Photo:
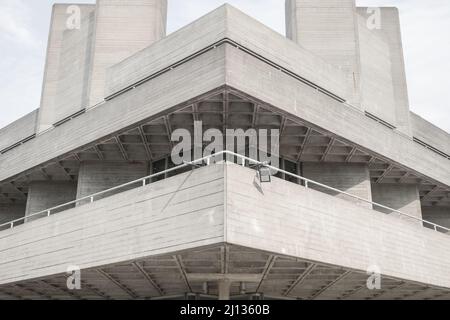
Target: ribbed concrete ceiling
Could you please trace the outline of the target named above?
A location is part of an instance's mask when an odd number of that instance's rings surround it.
[[[82,290],[68,290],[66,284],[66,275],[56,275],[24,282],[0,286],[0,299],[144,299],[185,298],[187,294],[194,294],[200,299],[216,299],[218,294],[217,282],[199,280],[204,275],[231,274],[257,278],[256,282],[234,282],[231,289],[231,296],[237,298],[245,298],[257,294],[264,294],[266,299],[338,299],[342,300],[361,299],[450,299],[450,290],[382,276],[381,290],[368,290],[366,284],[368,276],[365,272],[347,269],[306,261],[246,248],[224,244],[217,246],[202,248],[155,257],[87,270],[81,270]]]

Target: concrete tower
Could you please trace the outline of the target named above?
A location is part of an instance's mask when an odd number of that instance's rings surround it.
[[[47,52],[47,57],[40,109],[37,124],[37,131],[41,132],[50,128],[55,124],[103,101],[105,97],[106,75],[108,68],[150,45],[166,35],[167,0],[99,0],[96,5],[86,5],[56,4],[53,8]]]
[[[400,132],[411,136],[411,128],[409,116],[409,106],[398,9],[394,8],[355,8],[355,0],[333,0],[321,1],[299,0],[286,0],[286,19],[287,37],[342,70],[347,78],[348,102],[375,117],[394,127]]]

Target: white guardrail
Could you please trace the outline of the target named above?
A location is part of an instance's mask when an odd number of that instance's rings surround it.
[[[262,166],[283,174],[287,175],[304,182],[304,187],[309,188],[314,185],[330,191],[344,195],[357,200],[388,211],[399,214],[399,216],[420,222],[425,226],[429,226],[436,231],[450,234],[450,229],[405,213],[369,200],[317,182],[312,180],[289,172],[239,154],[229,151],[222,151],[211,155],[191,162],[187,162],[181,165],[129,182],[79,199],[26,216],[0,225],[0,230],[11,229],[20,224],[27,223],[27,220],[34,220],[38,218],[48,217],[56,213],[55,211],[61,212],[63,208],[76,205],[80,203],[87,202],[92,203],[98,198],[107,194],[136,184],[136,188],[150,184],[153,179],[160,177],[172,172],[177,171],[186,167],[190,167],[194,168],[203,164],[210,165],[212,159],[216,161],[218,157],[222,162],[225,154],[228,156],[227,161],[235,157],[240,160],[241,165],[245,165],[247,160],[249,165]],[[128,192],[129,189],[123,190]],[[230,161],[235,162],[234,159]]]

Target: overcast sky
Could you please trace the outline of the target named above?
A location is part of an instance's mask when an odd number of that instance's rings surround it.
[[[450,0],[356,0],[359,6],[396,6],[400,9],[411,109],[424,118],[450,132],[450,87],[448,77],[450,73]],[[33,110],[39,106],[51,9],[52,3],[94,3],[94,0],[59,1],[49,0],[0,0],[0,128]],[[172,32],[226,2],[235,6],[281,33],[285,34],[284,0],[169,0],[168,31]]]

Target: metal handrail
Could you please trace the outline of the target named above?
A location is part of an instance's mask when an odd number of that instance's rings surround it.
[[[96,193],[44,210],[0,225],[0,228],[7,226],[9,226],[11,230],[17,222],[22,222],[26,223],[28,219],[46,214],[48,216],[52,215],[52,211],[66,207],[71,205],[75,205],[81,202],[88,200],[92,203],[96,200],[95,198],[131,185],[139,184],[142,186],[147,186],[147,180],[151,180],[158,177],[187,167],[192,166],[206,162],[207,166],[211,163],[211,159],[226,155],[239,158],[242,162],[242,165],[245,165],[245,161],[258,166],[264,166],[270,169],[292,177],[304,182],[306,188],[310,188],[310,185],[315,185],[324,189],[342,194],[377,207],[385,209],[399,214],[406,217],[431,226],[436,232],[440,229],[450,233],[450,229],[420,218],[410,215],[389,207],[372,201],[323,184],[315,181],[292,173],[284,170],[236,153],[230,151],[224,150],[208,156],[189,162],[142,178]]]

